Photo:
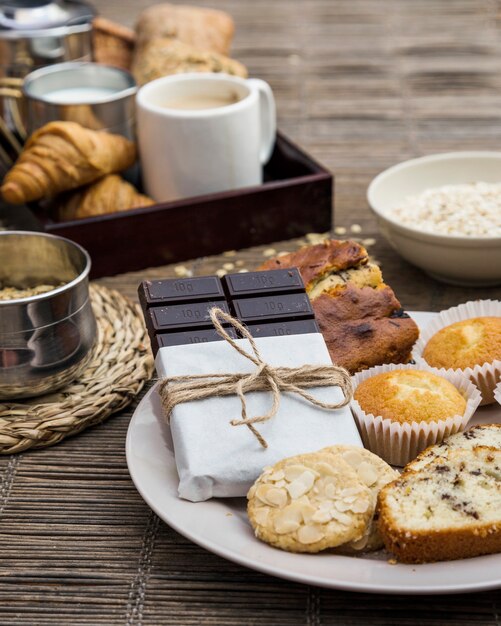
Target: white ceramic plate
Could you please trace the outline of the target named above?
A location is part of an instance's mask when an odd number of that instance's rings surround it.
[[[483,590],[501,587],[501,554],[485,556],[458,561],[418,565],[390,564],[388,553],[351,557],[328,554],[292,554],[275,549],[255,538],[245,512],[246,502],[244,498],[218,499],[193,504],[177,497],[178,479],[169,429],[163,422],[158,394],[154,386],[139,404],[131,420],[127,436],[126,449],[128,467],[135,486],[146,502],[160,518],[181,534],[206,549],[222,557],[264,573],[299,582],[333,588],[365,592],[401,594],[436,594]],[[497,404],[479,408],[471,423],[501,422],[501,407]],[[431,313],[411,313],[415,320],[422,327],[433,318]]]

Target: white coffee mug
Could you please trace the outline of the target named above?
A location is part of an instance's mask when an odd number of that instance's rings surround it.
[[[224,74],[207,74],[193,73],[162,77],[143,86],[137,94],[137,130],[143,180],[145,192],[159,202],[212,193],[260,184],[262,180],[262,166],[269,160],[274,146],[276,131],[276,111],[272,91],[267,83],[258,79],[243,79]]]

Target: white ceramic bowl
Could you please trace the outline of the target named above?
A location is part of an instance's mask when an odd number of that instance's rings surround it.
[[[403,162],[384,171],[370,183],[367,194],[368,202],[377,217],[380,229],[391,245],[403,258],[422,269],[435,278],[449,283],[470,286],[489,286],[501,283],[501,236],[487,237],[457,236],[430,233],[399,223],[397,219],[388,215],[388,211],[407,197],[418,194],[427,189],[450,184],[461,184],[477,182],[501,183],[501,152],[469,151],[431,155]]]

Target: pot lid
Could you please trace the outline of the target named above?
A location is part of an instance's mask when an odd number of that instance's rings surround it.
[[[72,26],[91,22],[95,14],[95,9],[86,3],[78,0],[8,0],[0,3],[0,30],[25,31],[43,30],[67,26]]]

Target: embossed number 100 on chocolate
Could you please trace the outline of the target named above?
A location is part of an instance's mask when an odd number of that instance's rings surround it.
[[[181,279],[170,279],[142,282],[138,291],[154,354],[162,347],[195,343],[203,343],[222,340],[211,325],[209,312],[213,305],[231,313],[246,324],[252,335],[258,337],[279,336],[319,332],[301,277],[297,269],[279,270],[225,275],[222,284],[218,277],[210,276]],[[228,328],[229,336],[236,337],[235,330]]]

